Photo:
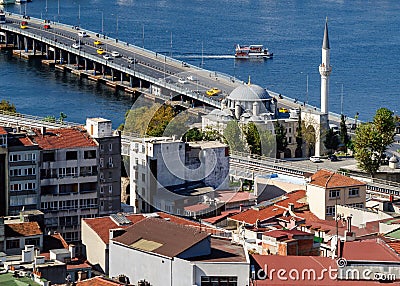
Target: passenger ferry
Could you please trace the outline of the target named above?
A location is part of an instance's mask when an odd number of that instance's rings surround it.
[[[14,4],[15,2],[15,0],[0,0],[0,5]]]
[[[264,48],[263,45],[256,45],[242,46],[238,44],[237,43],[235,50],[235,58],[247,59],[254,58],[272,58],[274,53],[270,53],[267,48]]]

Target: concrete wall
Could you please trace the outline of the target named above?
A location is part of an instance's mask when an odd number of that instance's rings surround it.
[[[309,206],[310,211],[314,214],[319,218],[325,220],[326,218],[326,207],[325,190],[322,188],[315,186],[311,185],[307,185],[306,189],[307,199]]]
[[[351,222],[352,226],[357,226],[355,227],[363,228],[367,222],[370,222],[384,219],[393,217],[381,211],[375,212],[369,211],[364,209],[360,209],[347,206],[339,205],[337,207],[338,214],[342,214],[345,218],[351,215],[352,215],[352,219]],[[400,228],[400,225],[396,226]]]
[[[106,250],[107,246],[103,241],[87,224],[84,220],[82,220],[81,227],[82,244],[85,246],[86,256],[89,262],[93,265],[98,264],[104,272],[106,274],[108,274],[108,258],[106,254]]]
[[[195,281],[194,285],[201,285],[201,276],[228,276],[237,277],[237,285],[244,286],[249,285],[249,277],[250,267],[248,262],[219,262],[221,263],[213,262],[201,262],[195,261],[193,263],[195,267],[194,272],[195,270]],[[189,283],[185,285],[190,285]]]
[[[140,280],[145,280],[150,282],[152,286],[172,286],[172,260],[169,258],[142,251],[131,249],[115,242],[111,240],[109,247],[109,259],[110,263],[109,272],[109,277],[115,277],[121,274],[123,274],[129,277],[131,283],[135,284]],[[180,275],[176,275],[175,277],[182,281],[186,281],[185,273],[181,273],[177,270]],[[192,285],[187,283],[182,285]]]

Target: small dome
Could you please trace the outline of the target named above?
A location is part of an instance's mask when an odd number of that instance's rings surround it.
[[[272,98],[265,89],[257,85],[251,84],[245,84],[239,86],[233,90],[227,98],[230,100],[239,101],[256,101],[267,100]]]
[[[398,163],[399,161],[395,155],[393,155],[389,160],[390,163]]]

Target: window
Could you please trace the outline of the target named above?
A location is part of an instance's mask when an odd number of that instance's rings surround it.
[[[103,167],[104,165],[104,158],[100,158],[100,167]]]
[[[76,151],[67,151],[66,154],[66,160],[77,160],[78,152]]]
[[[364,204],[362,203],[354,203],[352,204],[347,204],[346,206],[358,208],[364,208]]]
[[[359,195],[359,188],[350,188],[349,191],[349,197],[358,197]]]
[[[7,240],[6,243],[6,247],[7,249],[11,249],[20,248],[20,240],[18,239],[14,239],[12,240]]]
[[[111,194],[113,189],[111,184],[110,186],[109,184],[109,193]]]
[[[223,277],[213,276],[202,276],[201,279],[201,286],[237,286],[237,277],[233,277],[227,276]]]
[[[292,137],[288,137],[288,143],[291,144],[292,142]]]
[[[146,175],[144,174],[142,174],[142,180],[144,183],[146,179]]]
[[[54,162],[55,160],[55,152],[47,152],[43,153],[43,162]]]
[[[20,184],[11,184],[10,186],[10,190],[13,191],[18,191],[22,190],[22,185]]]
[[[102,144],[100,144],[100,151],[104,151],[104,145]]]
[[[36,155],[35,153],[31,153],[29,154],[25,154],[25,161],[36,161]]]
[[[112,151],[112,143],[110,143],[109,146],[109,151]]]
[[[10,177],[21,176],[22,174],[22,170],[20,169],[11,169],[10,172]]]
[[[25,183],[25,190],[35,190],[36,188],[36,183]]]
[[[88,151],[84,151],[84,159],[92,159],[96,158],[96,150],[86,150]]]
[[[39,247],[40,245],[40,238],[28,238],[26,239],[25,240],[25,245],[33,245]]]
[[[28,175],[26,176],[31,175],[36,175],[36,169],[34,168],[28,168],[26,169],[25,170],[25,175]]]
[[[327,206],[326,209],[326,215],[329,216],[335,216],[335,206]]]
[[[329,190],[329,198],[331,199],[335,199],[340,198],[340,190]]]
[[[104,187],[102,185],[100,188],[100,193],[104,193]]]
[[[16,162],[21,161],[21,155],[19,154],[14,154],[9,156],[9,161],[12,162]]]

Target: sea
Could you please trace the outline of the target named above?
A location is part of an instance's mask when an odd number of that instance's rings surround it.
[[[160,0],[156,1],[130,0],[107,1],[103,0],[34,0],[25,4],[16,4],[3,7],[6,11],[28,15],[34,17],[78,26],[169,56],[209,70],[227,74],[247,82],[250,78],[251,82],[294,99],[320,107],[320,78],[318,67],[321,62],[321,50],[325,21],[328,20],[332,71],[330,82],[329,110],[352,117],[359,113],[359,120],[370,121],[378,108],[386,107],[398,114],[400,110],[400,74],[397,68],[400,63],[400,1],[394,0],[231,0]],[[40,116],[66,114],[68,121],[83,123],[87,117],[104,117],[112,120],[114,128],[124,121],[124,115],[133,103],[129,97],[108,87],[79,79],[75,76],[41,65],[39,61],[16,59],[6,52],[0,52],[0,100],[5,99],[15,104],[18,112]],[[262,44],[274,53],[274,58],[266,60],[235,60],[233,56],[235,44]]]

